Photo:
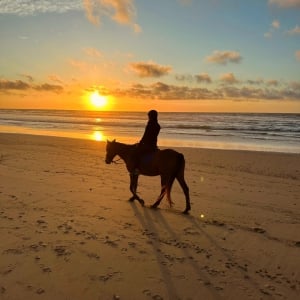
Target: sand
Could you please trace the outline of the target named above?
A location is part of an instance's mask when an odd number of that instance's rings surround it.
[[[124,164],[108,165],[104,163],[105,143],[72,139],[9,134],[0,134],[0,299],[201,299],[300,299],[300,155],[290,154],[182,148],[178,150],[184,154],[186,159],[186,179],[190,189],[192,209],[189,216],[180,213],[185,207],[184,197],[178,184],[174,184],[172,194],[175,205],[170,209],[166,200],[161,203],[160,209],[154,210],[149,208],[160,192],[160,177],[140,177],[139,194],[145,201],[146,208],[137,203],[130,203],[129,180]]]

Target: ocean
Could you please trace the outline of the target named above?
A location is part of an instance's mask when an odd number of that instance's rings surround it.
[[[232,149],[292,153],[300,153],[300,114],[283,114],[229,113],[178,113],[160,112],[159,117],[159,122],[161,126],[161,130],[158,140],[158,145],[162,147],[188,147],[218,149]],[[66,137],[103,141],[115,139],[129,144],[138,142],[142,135],[148,119],[147,112],[110,112],[55,110],[27,110],[1,109],[0,114],[0,132],[5,132]]]

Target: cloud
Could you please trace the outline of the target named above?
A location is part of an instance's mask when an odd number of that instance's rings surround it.
[[[236,78],[233,73],[224,73],[226,74],[222,74],[220,77],[220,80],[225,83],[228,84],[234,84],[239,82]]]
[[[86,15],[90,22],[96,25],[100,25],[102,16],[109,16],[110,18],[118,23],[131,26],[136,33],[141,32],[141,27],[135,23],[136,11],[134,3],[134,0],[83,0],[83,4],[86,12]]]
[[[49,75],[48,78],[50,80],[54,82],[56,82],[60,84],[64,83],[63,82],[63,81],[58,75],[52,74],[53,75]]]
[[[292,36],[293,35],[300,35],[300,28],[297,24],[295,27],[295,28],[292,29],[286,32],[287,34]]]
[[[222,51],[216,50],[218,51],[214,51],[212,55],[206,57],[205,60],[206,61],[210,63],[215,63],[225,65],[230,62],[233,63],[240,63],[242,59],[242,58],[239,52],[235,51]]]
[[[41,0],[37,1],[27,0],[10,0],[8,1],[0,1],[0,14],[14,14],[22,16],[29,15],[33,15],[39,13],[46,13],[51,12],[62,13],[70,11],[78,10],[82,10],[82,5],[81,1],[77,0],[58,0],[54,1],[50,0]]]
[[[258,79],[252,80],[254,79],[250,79],[246,81],[247,84],[254,85],[260,85],[264,83],[264,80],[262,79]]]
[[[271,24],[271,27],[268,32],[267,31],[264,35],[265,38],[271,38],[275,30],[278,30],[280,27],[280,22],[278,20],[274,20]]]
[[[40,91],[47,91],[52,92],[59,93],[63,91],[63,87],[59,85],[45,83],[43,84],[38,85],[31,87],[34,89]]]
[[[271,25],[272,25],[273,28],[278,29],[280,28],[280,22],[278,20],[274,20]]]
[[[300,50],[299,50],[295,52],[295,54],[296,60],[300,61]]]
[[[277,6],[281,8],[300,8],[300,0],[269,0],[269,4]]]
[[[21,74],[19,75],[27,80],[27,81],[32,82],[34,81],[33,77],[31,75],[27,74]]]
[[[147,86],[148,85],[143,85],[139,84],[133,85],[130,89],[126,90],[120,90],[116,91],[119,97],[124,95],[132,97],[148,99],[176,100],[195,99],[219,99],[222,95],[217,92],[213,90],[209,90],[205,88],[192,88],[185,86],[181,86],[171,85],[160,82],[156,82]]]
[[[296,82],[297,81],[292,81],[294,82],[289,83],[289,87],[294,90],[296,90],[300,92],[300,81]]]
[[[207,83],[211,83],[212,81],[211,77],[207,73],[203,73],[201,74],[192,75],[188,74],[181,75],[179,74],[175,75],[175,79],[178,81],[187,82],[192,83],[196,81],[198,83],[203,83],[203,82]]]
[[[30,84],[21,80],[9,81],[11,80],[0,79],[0,91],[11,90],[27,90],[31,88]]]
[[[58,93],[63,91],[63,87],[59,85],[55,85],[47,83],[37,84],[30,84],[21,80],[12,80],[0,79],[0,92],[5,92],[13,90],[22,91],[30,90],[31,89],[41,91],[47,91],[54,92]]]
[[[270,32],[266,32],[264,35],[265,38],[271,38],[272,37],[272,33]]]
[[[266,83],[267,85],[272,86],[278,86],[279,84],[278,80],[268,80]]]
[[[212,87],[211,89],[190,87],[182,85],[173,85],[162,82],[157,82],[147,85],[135,84],[130,87],[122,89],[110,90],[109,93],[117,97],[128,97],[142,99],[146,100],[149,99],[176,100],[212,100],[227,99],[243,101],[249,101],[249,99],[262,100],[296,100],[300,101],[300,82],[296,82],[288,83],[279,88],[279,86],[259,85],[260,86],[247,85],[235,86],[225,85],[221,85],[218,87]]]
[[[207,83],[211,83],[212,81],[210,76],[206,73],[202,73],[202,74],[195,75],[196,81],[199,83],[205,82]]]
[[[135,62],[137,63],[132,63],[130,64],[130,68],[140,77],[160,77],[169,74],[172,68],[169,66],[165,66],[159,65],[155,63],[151,62],[147,63],[141,62]]]
[[[176,80],[179,81],[183,81],[192,82],[193,80],[193,76],[189,74],[176,74],[175,77]]]

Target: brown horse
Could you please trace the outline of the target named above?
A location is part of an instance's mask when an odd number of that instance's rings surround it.
[[[118,155],[125,163],[130,175],[130,190],[133,195],[129,200],[132,201],[137,200],[144,206],[144,201],[137,194],[138,174],[149,176],[161,176],[161,192],[156,201],[151,207],[156,209],[166,194],[168,202],[172,205],[171,195],[170,195],[172,186],[175,179],[178,181],[185,195],[186,203],[186,207],[183,213],[187,214],[191,208],[189,194],[189,189],[184,178],[185,160],[183,154],[171,149],[158,150],[142,158],[139,164],[139,174],[131,172],[131,168],[130,164],[132,160],[131,159],[135,152],[137,145],[129,145],[113,141],[107,141],[105,162],[109,164],[113,162],[114,157]]]

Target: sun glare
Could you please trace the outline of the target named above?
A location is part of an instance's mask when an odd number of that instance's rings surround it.
[[[104,136],[101,131],[94,131],[91,137],[93,139],[91,140],[99,141],[103,141],[105,139]]]
[[[108,105],[108,101],[107,97],[100,94],[99,93],[98,91],[94,91],[91,95],[90,93],[90,102],[93,108],[96,109],[104,108]]]

